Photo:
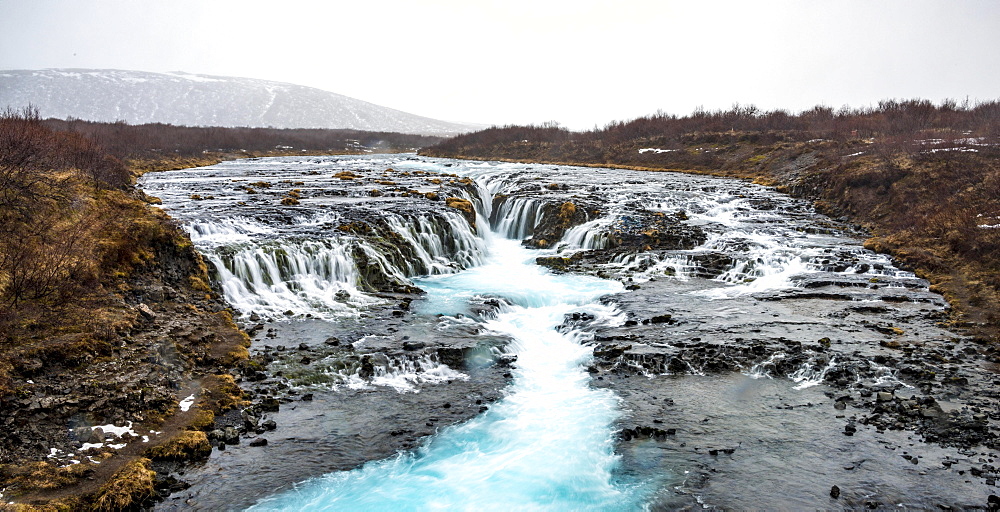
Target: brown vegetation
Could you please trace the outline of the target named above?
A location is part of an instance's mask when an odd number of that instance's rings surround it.
[[[185,235],[161,210],[150,208],[144,195],[131,189],[132,173],[123,161],[81,133],[53,131],[30,109],[0,113],[0,425],[0,485],[7,500],[14,498],[33,504],[16,507],[27,510],[118,510],[134,506],[151,496],[152,473],[147,460],[135,457],[148,446],[159,459],[203,455],[205,444],[196,439],[218,413],[241,403],[241,391],[226,371],[246,359],[249,340],[237,327],[208,284],[208,270]],[[47,438],[65,442],[68,417],[86,417],[98,422],[110,422],[109,414],[143,423],[143,427],[163,431],[162,437],[147,444],[132,444],[116,453],[107,448],[94,455],[103,462],[61,466],[48,458]],[[187,413],[177,414],[176,386],[191,392],[199,390],[203,401]],[[195,161],[170,158],[149,163],[145,171]],[[157,323],[157,312],[171,323]],[[169,360],[155,361],[169,353]]]
[[[1000,227],[1000,209],[1000,102],[993,101],[970,105],[948,100],[937,105],[925,100],[887,100],[868,108],[836,110],[821,106],[795,115],[782,110],[763,112],[752,106],[737,106],[727,111],[699,111],[683,117],[658,114],[578,134],[551,125],[497,127],[452,138],[420,152],[430,156],[505,160],[615,167],[654,171],[671,170],[753,179],[814,200],[824,212],[867,226],[874,235],[867,246],[891,253],[925,277],[955,306],[954,324],[971,328],[982,336],[997,339],[1000,322]]]
[[[175,160],[177,169],[203,165],[200,161],[208,155],[252,155],[358,153],[363,151],[392,152],[411,151],[440,141],[441,137],[382,132],[369,132],[353,130],[197,127],[177,126],[157,123],[131,126],[122,122],[114,123],[48,119],[42,122],[45,127],[54,131],[75,134],[94,142],[107,153],[124,161]]]

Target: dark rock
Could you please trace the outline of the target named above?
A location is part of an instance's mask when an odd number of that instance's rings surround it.
[[[650,323],[657,324],[662,324],[664,323],[671,324],[675,323],[670,314],[665,314],[661,315],[655,316],[650,319]]]
[[[626,351],[632,348],[632,345],[616,345],[597,346],[594,350],[594,356],[601,359],[610,360],[618,358]]]
[[[261,401],[260,406],[260,410],[264,412],[277,412],[280,407],[279,401],[275,398],[271,397],[267,397]]]
[[[138,312],[139,312],[143,319],[148,320],[155,320],[157,315],[153,312],[149,306],[144,303],[140,303],[136,308]]]
[[[227,427],[223,429],[223,435],[222,440],[227,444],[234,445],[239,443],[240,438],[239,433],[237,429],[233,427]]]
[[[268,444],[268,440],[265,438],[259,437],[254,439],[248,444],[252,447],[260,447],[265,446]]]
[[[840,489],[837,485],[833,485],[830,490],[830,494],[831,498],[836,499],[838,499],[841,493]]]
[[[404,341],[402,345],[403,349],[407,351],[414,351],[422,349],[426,347],[426,343],[419,341]]]

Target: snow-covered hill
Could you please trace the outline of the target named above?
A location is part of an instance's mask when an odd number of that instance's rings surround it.
[[[337,128],[437,135],[452,135],[478,129],[482,126],[447,122],[414,115],[323,90],[286,83],[244,78],[199,75],[177,72],[165,73],[113,70],[78,69],[0,70],[0,109],[8,106],[20,108],[30,104],[38,108],[42,117],[73,118],[96,121],[125,121],[131,124],[156,122],[192,126],[239,126],[289,128]]]

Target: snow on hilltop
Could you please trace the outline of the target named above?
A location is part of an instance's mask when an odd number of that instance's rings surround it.
[[[38,108],[42,117],[69,118],[110,122],[122,120],[131,124],[154,123],[194,126],[304,128],[335,128],[437,135],[451,135],[477,130],[480,126],[439,121],[380,106],[338,94],[313,88],[286,83],[244,78],[199,75],[179,72],[165,73],[113,70],[73,69],[0,71],[0,109],[7,107],[21,108],[30,104]]]

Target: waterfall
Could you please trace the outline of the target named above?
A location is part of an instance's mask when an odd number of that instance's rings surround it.
[[[245,316],[253,313],[269,318],[308,316],[327,319],[345,315],[357,316],[361,307],[378,301],[364,293],[411,283],[408,279],[419,275],[451,273],[480,264],[487,253],[483,239],[475,234],[464,218],[458,213],[446,211],[435,216],[423,214],[406,217],[388,214],[384,218],[384,235],[393,234],[399,237],[395,243],[387,241],[377,242],[381,237],[328,235],[324,238],[272,240],[268,238],[253,240],[250,234],[270,234],[274,232],[237,219],[228,222],[198,223],[189,227],[207,259],[215,267],[218,281],[228,302]],[[379,231],[379,224],[373,219],[372,225]]]
[[[226,300],[236,309],[245,314],[256,313],[264,317],[277,318],[289,313],[293,316],[311,315],[321,318],[358,314],[358,308],[374,301],[358,290],[359,273],[351,254],[351,243],[336,238],[326,240],[276,241],[228,246],[203,250],[205,256],[215,269]]]
[[[413,249],[413,258],[406,258],[406,276],[449,273],[480,264],[485,256],[486,249],[482,238],[474,233],[468,223],[461,215],[451,212],[442,212],[439,218],[425,215],[408,218],[395,215],[387,216],[385,220],[391,229],[402,237]]]
[[[495,205],[490,221],[491,226],[497,234],[506,238],[519,239],[524,239],[533,235],[535,226],[541,221],[543,214],[542,208],[544,201],[537,197],[515,197],[501,199],[498,205]]]
[[[494,318],[482,324],[489,335],[506,335],[513,339],[509,349],[518,356],[507,397],[471,421],[441,431],[417,451],[386,460],[368,463],[357,470],[333,473],[304,482],[291,490],[259,502],[252,510],[383,510],[472,509],[547,510],[635,510],[647,496],[640,486],[624,485],[612,477],[619,461],[614,452],[614,422],[618,415],[618,398],[609,390],[592,388],[584,365],[592,356],[591,335],[581,330],[556,331],[568,313],[585,312],[594,316],[595,322],[617,324],[623,319],[614,307],[593,303],[600,295],[621,290],[621,284],[584,276],[553,274],[531,263],[538,252],[523,248],[516,240],[492,238],[490,256],[482,265],[457,274],[424,277],[416,282],[429,293],[424,312],[451,313],[476,294],[489,293],[506,297],[511,305],[503,305]]]
[[[567,230],[563,237],[561,245],[567,249],[590,250],[597,250],[609,248],[611,245],[611,239],[610,234],[607,229],[615,219],[611,217],[601,217],[576,226]]]

